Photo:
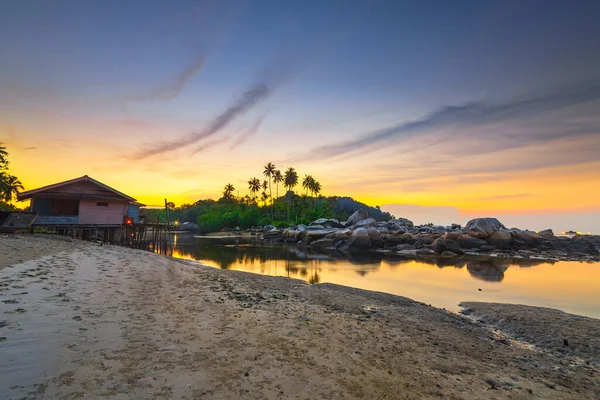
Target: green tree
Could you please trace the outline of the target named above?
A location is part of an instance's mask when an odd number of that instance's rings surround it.
[[[271,180],[274,176],[276,169],[275,165],[273,163],[269,162],[264,166],[264,170],[263,172],[264,176],[268,178],[269,195],[272,200],[272,195]],[[272,205],[272,201],[271,199],[271,203]]]
[[[259,179],[257,178],[252,178],[248,181],[249,189],[252,195],[252,199],[255,199],[256,195],[256,193],[260,191],[261,187],[261,183]]]
[[[276,184],[276,196],[278,199],[278,185],[284,181],[284,179],[283,175],[280,170],[275,170],[273,176],[273,182],[277,183]]]
[[[302,183],[302,187],[306,190],[306,194],[308,195],[309,189],[312,193],[312,188],[315,181],[313,177],[310,175],[305,175]]]
[[[233,193],[235,190],[234,186],[231,184],[229,183],[225,185],[223,195],[225,198],[229,199],[233,197]]]
[[[294,192],[293,194],[293,189],[298,183],[298,175],[293,167],[289,167],[286,171],[284,177],[284,186],[288,189],[286,195],[288,200],[287,217],[288,223],[290,219],[290,204],[293,198]]]

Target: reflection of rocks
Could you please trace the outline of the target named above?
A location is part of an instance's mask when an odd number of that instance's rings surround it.
[[[508,269],[508,265],[492,262],[494,261],[476,261],[474,262],[467,262],[467,269],[474,278],[486,281],[493,282],[501,282],[504,277],[504,272]]]

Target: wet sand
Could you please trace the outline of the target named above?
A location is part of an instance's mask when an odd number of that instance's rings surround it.
[[[580,399],[600,397],[600,368],[595,351],[581,351],[580,345],[560,351],[535,343],[535,336],[519,333],[530,328],[511,328],[509,314],[547,316],[540,334],[546,334],[576,317],[565,314],[556,319],[552,310],[529,307],[519,310],[494,307],[494,318],[504,321],[500,328],[418,303],[406,298],[328,284],[308,285],[298,280],[215,269],[146,252],[79,241],[61,242],[52,239],[24,237],[14,238],[0,237],[0,257],[7,268],[0,270],[0,391],[6,399],[197,399],[258,399],[367,398],[390,399],[449,398],[453,399],[508,398]],[[587,318],[584,322],[591,329],[598,329],[599,320]],[[479,318],[488,311],[482,308],[476,312]]]

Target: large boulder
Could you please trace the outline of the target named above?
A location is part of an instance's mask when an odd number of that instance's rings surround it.
[[[496,218],[476,218],[468,222],[465,228],[466,233],[476,238],[483,239],[488,237],[501,229],[506,229],[504,225]]]
[[[412,228],[414,226],[413,222],[405,218],[397,218],[391,220],[387,222],[387,225],[388,229],[392,230],[391,226],[396,226],[408,228]]]
[[[311,223],[311,225],[319,225],[323,227],[332,228],[343,228],[344,226],[342,223],[335,219],[330,219],[322,218],[316,220]]]
[[[504,229],[500,229],[489,236],[486,239],[488,243],[500,249],[504,249],[509,248],[512,242],[513,238],[510,231]]]
[[[356,228],[353,232],[344,245],[344,249],[349,252],[353,252],[362,251],[370,249],[371,245],[371,240],[369,235],[367,229],[363,228]]]
[[[464,234],[459,236],[456,240],[459,245],[464,249],[472,249],[479,248],[482,246],[487,245],[487,242],[485,240],[476,238],[466,234]]]
[[[552,229],[546,229],[538,232],[538,234],[542,236],[547,238],[551,238],[555,237],[554,232],[553,233]]]
[[[370,227],[374,227],[376,223],[376,220],[373,218],[368,218],[357,222],[354,226],[355,227],[366,227],[364,228]]]
[[[334,247],[333,240],[323,238],[325,239],[320,239],[313,242],[309,245],[310,250],[319,253],[326,253],[334,250]]]
[[[369,214],[366,210],[360,209],[353,213],[344,224],[345,227],[348,227],[354,225],[360,221],[364,220],[369,218]]]
[[[380,233],[377,229],[373,227],[370,227],[366,229],[371,242],[371,246],[373,247],[380,248],[384,247],[384,240]]]
[[[438,238],[432,243],[431,248],[438,253],[441,253],[445,251],[449,251],[458,254],[464,254],[464,250],[461,247],[456,241],[449,239]]]

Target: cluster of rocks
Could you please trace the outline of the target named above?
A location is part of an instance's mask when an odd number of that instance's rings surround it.
[[[424,256],[456,257],[465,254],[480,255],[484,254],[503,257],[535,258],[553,260],[593,260],[600,261],[600,235],[555,236],[551,229],[536,232],[514,228],[508,229],[496,218],[477,218],[468,222],[465,227],[455,224],[449,226],[415,225],[409,219],[401,218],[385,221],[377,221],[369,216],[365,210],[358,210],[345,223],[334,219],[319,219],[307,226],[301,225],[288,229],[281,230],[274,228],[262,232],[263,239],[272,242],[286,242],[305,247],[316,253],[352,253],[372,251],[392,254],[409,258]]]

